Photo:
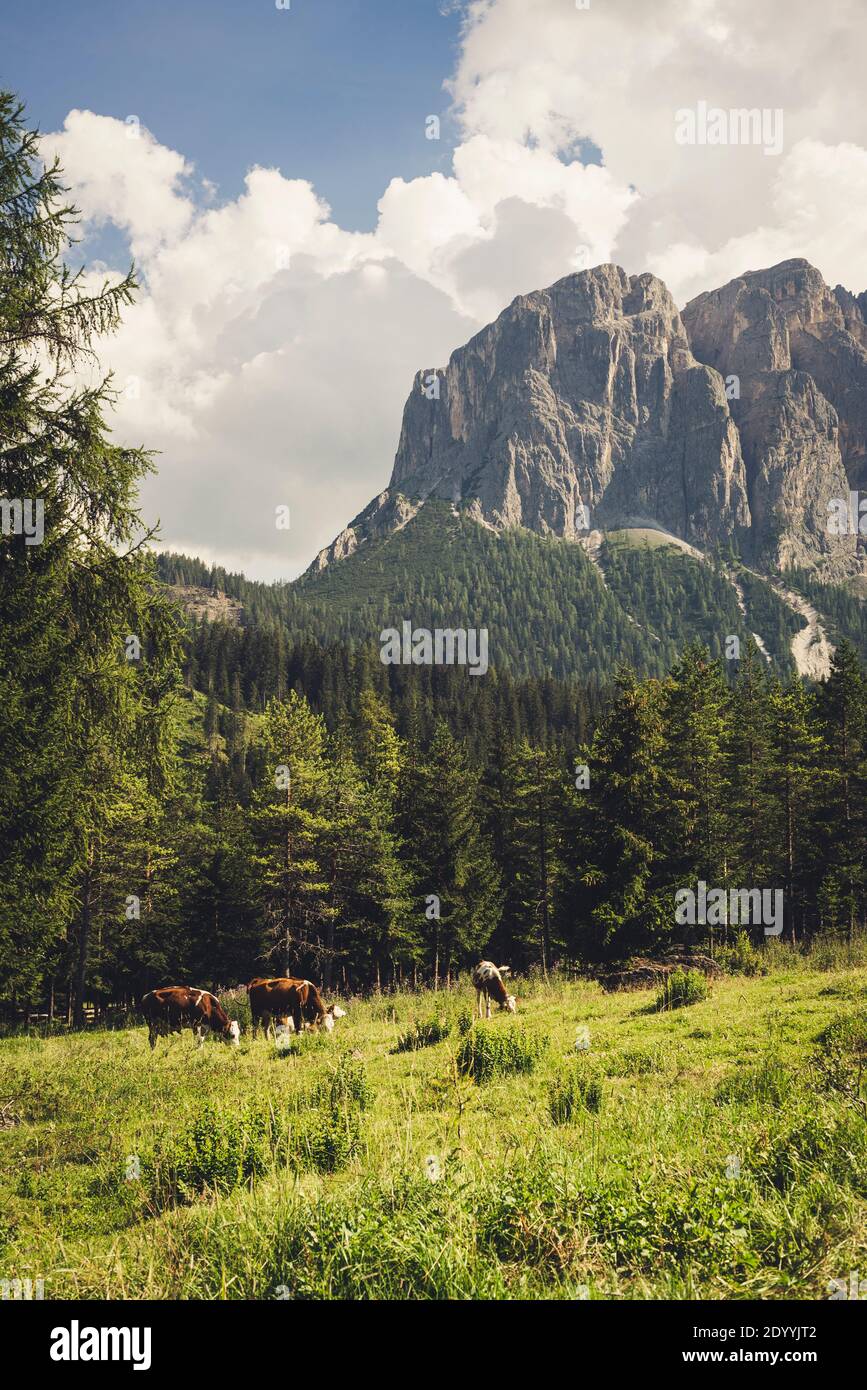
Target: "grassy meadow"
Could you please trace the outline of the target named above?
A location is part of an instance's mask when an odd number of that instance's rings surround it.
[[[246,1034],[235,1051],[212,1040],[198,1050],[189,1032],[160,1042],[152,1055],[144,1028],[0,1039],[0,1278],[43,1278],[46,1298],[462,1298],[648,1299],[827,1298],[828,1281],[867,1268],[867,1140],[861,1067],[867,1057],[867,968],[835,956],[805,958],[776,946],[768,974],[722,976],[704,1001],[658,1012],[654,990],[605,994],[594,981],[518,980],[519,1013],[472,1023],[474,996],[467,982],[447,994],[419,993],[345,1001],[349,1012],[330,1036],[305,1035],[285,1051]]]

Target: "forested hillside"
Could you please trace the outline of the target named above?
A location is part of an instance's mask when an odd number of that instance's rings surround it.
[[[400,532],[290,585],[255,583],[179,554],[160,553],[157,572],[167,585],[195,584],[224,592],[244,605],[242,622],[272,635],[279,628],[286,643],[345,644],[348,648],[379,643],[379,633],[409,618],[418,627],[487,627],[491,661],[500,673],[525,678],[579,679],[592,684],[609,681],[622,661],[646,675],[663,675],[686,642],[700,639],[713,656],[725,656],[727,639],[737,637],[743,649],[759,634],[775,669],[782,675],[793,669],[790,642],[803,623],[762,578],[741,568],[733,557],[716,555],[706,563],[672,545],[629,544],[614,536],[603,542],[596,564],[580,545],[519,530],[497,534],[457,515],[444,503],[431,502]],[[271,692],[249,671],[245,686],[261,698]],[[746,603],[743,613],[731,576],[736,576]]]

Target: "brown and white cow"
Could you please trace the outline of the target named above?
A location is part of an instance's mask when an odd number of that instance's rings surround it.
[[[174,986],[149,991],[141,1000],[140,1009],[148,1024],[150,1047],[155,1048],[157,1037],[190,1027],[198,1038],[199,1046],[203,1043],[208,1030],[237,1046],[241,1028],[237,1021],[229,1019],[216,997],[211,992],[188,986]]]
[[[281,1026],[284,1031],[302,1032],[305,1027],[312,1030],[324,1026],[330,1033],[337,1018],[345,1016],[345,1011],[335,1004],[326,1009],[317,986],[308,980],[286,977],[257,978],[248,983],[247,990],[251,1009],[252,1031],[255,1038],[257,1027],[261,1024],[266,1034],[271,1023]]]
[[[510,973],[510,968],[506,966],[497,967],[491,961],[482,961],[474,967],[471,978],[477,992],[477,1006],[479,1017],[483,1016],[483,999],[486,1007],[486,1017],[491,1018],[491,997],[497,1002],[500,1008],[512,1013],[516,1013],[517,1003],[516,997],[508,993],[501,977]]]

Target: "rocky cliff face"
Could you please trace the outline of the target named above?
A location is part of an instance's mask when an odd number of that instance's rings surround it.
[[[867,481],[867,333],[863,302],[842,289],[831,291],[807,262],[795,261],[741,278],[692,302],[681,317],[665,285],[650,273],[632,277],[610,264],[564,278],[548,289],[517,298],[495,321],[453,354],[446,368],[419,371],[407,404],[390,484],[313,564],[318,569],[350,553],[367,539],[399,529],[429,497],[444,499],[483,525],[498,529],[520,526],[574,540],[591,530],[657,525],[700,547],[733,540],[753,559],[772,568],[794,562],[846,572],[856,567],[856,539],[829,535],[828,501]]]
[[[747,472],[754,553],[770,566],[819,564],[830,573],[844,573],[856,564],[856,538],[829,533],[829,502],[867,484],[867,330],[859,301],[841,287],[830,291],[819,273],[804,260],[792,260],[765,271],[746,274],[720,289],[700,296],[685,308],[683,318],[695,356],[738,382],[739,398],[728,402],[738,428]]]

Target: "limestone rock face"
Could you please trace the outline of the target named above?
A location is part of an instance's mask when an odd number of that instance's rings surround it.
[[[385,536],[401,528],[418,512],[419,504],[411,502],[401,494],[383,491],[336,538],[330,545],[319,552],[306,573],[322,572],[328,564],[346,557],[355,552],[363,541]]]
[[[818,272],[804,260],[791,260],[769,270],[745,274],[721,289],[700,296],[686,306],[683,316],[694,354],[727,377],[736,376],[740,395],[728,403],[738,426],[747,475],[755,555],[771,567],[820,564],[829,574],[850,572],[857,563],[857,538],[834,535],[829,528],[829,502],[863,486],[867,478],[867,329],[859,302],[844,289],[830,290]]]
[[[407,406],[389,490],[420,498],[434,496],[451,500],[494,527],[522,526],[571,538],[593,525],[607,527],[654,518],[686,538],[705,543],[734,533],[749,524],[745,475],[737,436],[719,376],[693,359],[678,311],[663,283],[649,274],[630,278],[619,267],[608,265],[567,277],[547,290],[518,298],[495,322],[454,353],[443,372],[419,372]]]
[[[520,526],[569,539],[615,527],[657,525],[700,547],[733,541],[756,562],[775,568],[793,562],[845,573],[857,568],[857,538],[830,535],[828,501],[867,483],[867,330],[865,297],[830,289],[806,261],[790,261],[767,271],[750,273],[692,301],[681,315],[664,284],[650,273],[631,277],[613,264],[562,278],[550,288],[519,297],[491,324],[453,353],[446,367],[419,371],[406,405],[390,484],[314,562],[313,571],[349,554],[365,541],[404,526],[429,497],[447,500],[475,521],[498,530]]]

